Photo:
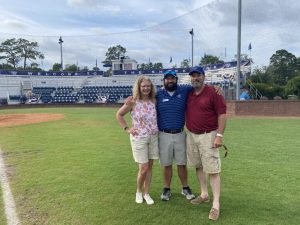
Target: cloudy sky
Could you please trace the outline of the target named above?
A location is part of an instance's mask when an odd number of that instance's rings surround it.
[[[60,47],[58,43],[59,36],[63,37],[63,54],[64,64],[77,64],[81,67],[86,66],[90,68],[94,67],[97,61],[99,67],[103,69],[101,63],[104,59],[108,47],[120,44],[127,49],[127,55],[140,63],[157,62],[162,62],[165,68],[178,64],[184,59],[191,59],[191,36],[188,31],[194,28],[194,64],[198,63],[204,54],[211,54],[217,56],[226,61],[231,61],[235,57],[237,46],[237,0],[167,0],[163,1],[153,0],[43,0],[36,1],[32,0],[0,0],[0,43],[9,38],[24,38],[28,40],[38,42],[40,46],[40,51],[44,53],[45,60],[38,62],[44,70],[51,68],[53,64],[60,61]],[[250,55],[258,67],[269,64],[269,59],[276,50],[285,49],[300,58],[300,2],[296,0],[242,0],[242,53]],[[247,50],[250,42],[253,50]]]

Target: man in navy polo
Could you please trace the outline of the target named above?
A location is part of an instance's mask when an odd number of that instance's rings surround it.
[[[157,116],[159,132],[159,142],[160,164],[164,167],[163,171],[164,187],[163,192],[161,195],[161,200],[168,201],[171,196],[171,188],[170,190],[172,175],[172,165],[174,160],[177,166],[178,175],[182,185],[182,191],[180,192],[190,200],[195,197],[188,185],[186,162],[186,134],[184,130],[186,105],[188,95],[192,88],[191,86],[177,86],[178,78],[176,72],[172,70],[169,70],[164,73],[164,89],[158,90],[156,100],[157,98]]]

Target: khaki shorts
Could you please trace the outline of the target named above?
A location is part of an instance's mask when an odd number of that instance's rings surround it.
[[[136,163],[146,163],[151,159],[157,159],[159,158],[158,149],[158,134],[154,134],[146,137],[133,137],[131,134],[130,137],[131,144],[133,155],[133,157]]]
[[[205,173],[212,174],[220,173],[221,171],[221,162],[218,148],[212,148],[213,143],[216,135],[216,131],[211,131],[213,132],[197,135],[199,134],[194,134],[190,132],[187,133],[187,156],[188,166],[194,167],[197,168],[202,168],[202,166]]]
[[[169,166],[173,164],[173,159],[177,165],[186,165],[186,134],[184,131],[180,133],[175,134],[171,134],[159,131],[159,154],[160,164],[163,166]]]

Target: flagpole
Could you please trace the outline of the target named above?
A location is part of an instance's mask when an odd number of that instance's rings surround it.
[[[192,27],[192,29],[189,33],[191,34],[192,38],[192,62],[191,66],[193,67],[194,64],[193,63],[194,49],[194,45],[193,41],[194,43],[193,38],[194,34],[193,29]]]
[[[238,0],[238,22],[237,29],[238,27],[237,38],[237,64],[236,87],[236,100],[239,100],[240,92],[240,72],[241,74],[240,67],[241,49],[241,12],[242,4],[241,0]]]
[[[251,42],[250,42],[248,47],[250,59],[250,74],[251,76],[252,68],[252,58],[251,53],[252,47]]]
[[[253,49],[250,49],[250,59],[252,59],[251,54],[251,50]]]
[[[194,43],[193,39],[194,33],[192,35],[192,68],[194,65],[193,61],[194,55]]]

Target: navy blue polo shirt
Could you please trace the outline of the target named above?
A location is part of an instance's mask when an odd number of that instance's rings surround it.
[[[179,130],[184,128],[185,122],[185,113],[187,101],[188,93],[192,90],[192,86],[178,86],[175,92],[172,96],[164,89],[159,89],[156,96],[157,102],[157,114],[158,126],[159,130]]]

